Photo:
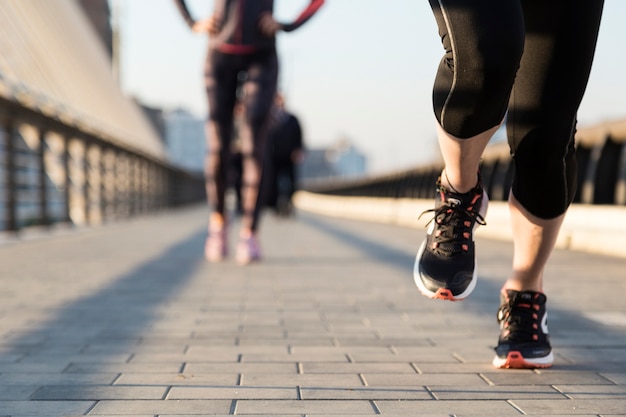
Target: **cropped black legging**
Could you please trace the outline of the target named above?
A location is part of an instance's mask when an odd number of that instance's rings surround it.
[[[244,55],[226,54],[211,47],[208,52],[205,67],[205,85],[208,102],[209,116],[207,123],[207,134],[208,150],[205,163],[206,191],[209,204],[220,214],[225,214],[225,194],[230,165],[230,145],[233,129],[233,111],[237,99],[238,89],[242,87],[245,112],[244,121],[239,132],[243,160],[242,199],[243,208],[242,227],[257,230],[260,212],[263,205],[263,192],[260,188],[267,132],[267,121],[277,88],[278,70],[278,58],[274,49]]]
[[[430,0],[445,50],[445,54],[439,66],[434,86],[433,103],[436,118],[446,132],[458,138],[470,138],[500,124],[506,114],[507,135],[516,169],[511,191],[524,207],[536,216],[548,219],[563,214],[573,200],[576,189],[576,165],[574,145],[577,112],[587,84],[594,54],[604,0]]]

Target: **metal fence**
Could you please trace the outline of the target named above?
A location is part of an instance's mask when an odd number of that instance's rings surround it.
[[[578,187],[574,202],[586,204],[626,205],[626,137],[625,130],[626,120],[611,124],[603,125],[579,131],[577,135],[577,153]],[[434,185],[443,167],[443,163],[434,163],[422,167],[366,179],[340,181],[320,181],[308,184],[307,191],[323,194],[353,196],[399,198],[434,198]],[[502,201],[507,200],[513,177],[514,167],[507,143],[500,143],[487,148],[481,166],[484,185],[492,201]]]
[[[117,144],[105,135],[85,126],[78,120],[63,116],[61,109],[46,113],[21,104],[17,101],[0,98],[0,230],[15,232],[25,227],[36,225],[45,226],[60,222],[69,222],[73,224],[96,224],[137,215],[204,199],[204,181],[201,174],[194,174],[176,168],[161,160],[131,147]]]

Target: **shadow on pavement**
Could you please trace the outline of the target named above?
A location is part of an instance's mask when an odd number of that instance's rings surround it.
[[[623,355],[626,351],[626,327],[606,326],[597,321],[586,318],[579,306],[572,299],[572,309],[548,307],[550,319],[552,343],[560,363],[547,371],[560,370],[590,371],[601,372],[626,372],[626,364],[623,360]],[[403,271],[412,285],[412,272],[415,255],[392,247],[384,242],[367,239],[349,230],[350,220],[325,219],[325,217],[305,214],[300,216],[300,221],[337,238],[349,245],[359,249],[368,258]],[[498,295],[503,281],[502,277],[493,277],[482,275],[479,279],[476,290],[469,299],[462,303],[468,311],[473,311],[481,317],[490,316],[496,323],[495,314],[499,304]],[[495,251],[490,256],[501,256],[510,259],[510,245],[492,241],[489,248]],[[585,259],[580,262],[594,262],[598,264],[596,270],[600,272],[607,257],[599,255],[583,254]],[[552,267],[551,274],[559,275],[558,265]],[[613,262],[621,261],[609,258]],[[416,292],[416,297],[422,296]]]

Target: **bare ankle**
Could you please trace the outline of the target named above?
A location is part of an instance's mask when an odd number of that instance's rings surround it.
[[[455,193],[460,194],[464,194],[469,192],[477,186],[479,182],[478,176],[471,180],[467,180],[461,177],[457,178],[455,176],[454,181],[451,181],[445,168],[441,176],[441,182],[442,186]]]
[[[212,229],[219,230],[223,228],[225,223],[225,218],[223,214],[216,212],[214,212],[210,214],[209,224]]]

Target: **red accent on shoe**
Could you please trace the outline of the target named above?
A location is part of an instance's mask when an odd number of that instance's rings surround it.
[[[512,351],[508,353],[506,361],[499,367],[505,369],[527,369],[548,368],[552,366],[552,364],[541,364],[533,363],[526,361],[523,357],[520,352]]]
[[[439,288],[441,289],[438,289],[434,296],[431,298],[436,299],[438,299],[452,301],[458,301],[454,296],[450,290],[443,288]]]

